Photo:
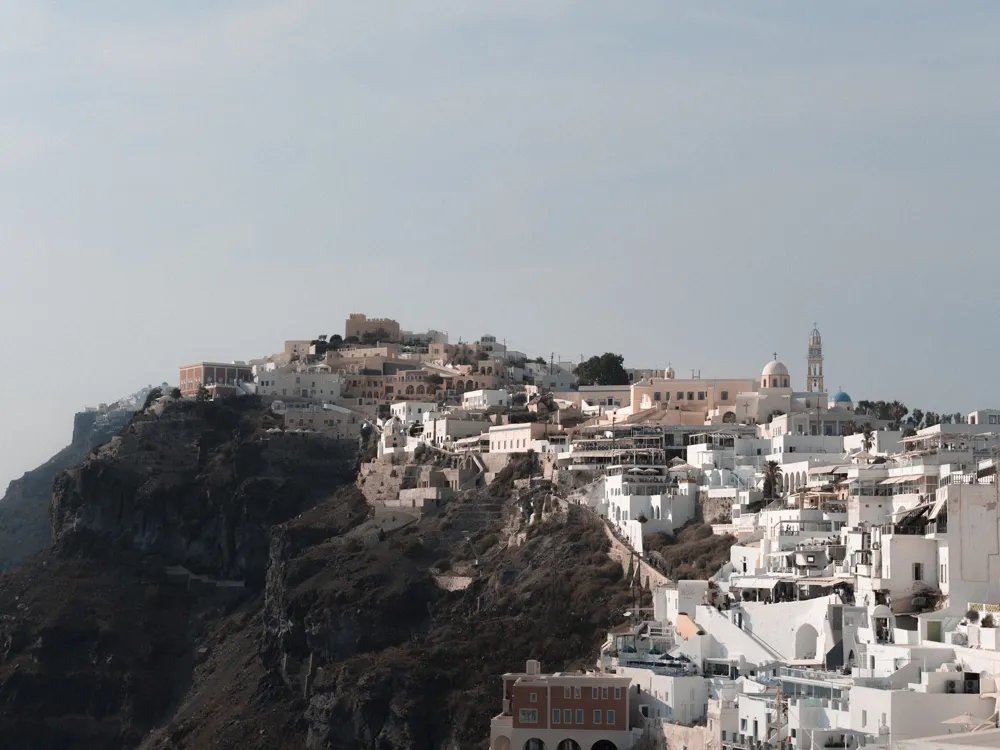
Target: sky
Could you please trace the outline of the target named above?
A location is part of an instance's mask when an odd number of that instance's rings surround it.
[[[43,461],[69,442],[73,412],[162,381],[176,382],[178,365],[199,360],[243,360],[280,350],[283,340],[341,332],[350,311],[395,318],[408,330],[441,329],[470,341],[491,332],[518,350],[573,359],[610,350],[624,354],[627,366],[699,369],[704,377],[755,377],[775,350],[804,384],[807,338],[814,320],[823,332],[828,391],[842,386],[856,399],[900,399],[912,407],[950,412],[1000,406],[995,397],[1000,173],[1000,4],[990,0],[807,3],[638,0],[623,5],[574,0],[406,0],[360,3],[319,0],[175,0],[169,3],[99,0],[83,3],[4,0],[0,10],[0,349],[6,358],[0,401],[8,426],[0,435],[0,486]]]

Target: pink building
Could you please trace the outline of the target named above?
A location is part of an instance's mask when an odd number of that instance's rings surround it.
[[[179,377],[180,389],[183,396],[196,395],[199,386],[204,386],[218,395],[222,396],[232,392],[238,383],[253,383],[253,372],[250,366],[239,363],[220,363],[203,362],[180,367]]]
[[[530,660],[525,672],[503,674],[503,712],[491,721],[490,750],[627,750],[632,747],[633,737],[629,724],[629,694],[630,678],[606,673],[565,673],[541,674],[538,661]]]

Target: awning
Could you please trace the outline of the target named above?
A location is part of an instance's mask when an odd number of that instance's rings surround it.
[[[743,589],[772,589],[784,579],[756,577],[747,577],[734,578],[730,580],[730,586],[734,588]]]
[[[845,577],[808,577],[799,580],[796,582],[802,585],[829,586],[833,586],[845,583],[853,583],[853,578]]]
[[[918,482],[924,479],[924,475],[907,475],[903,476],[892,477],[878,483],[881,485],[886,485],[899,484],[909,482]]]
[[[849,467],[842,465],[836,465],[832,466],[823,466],[810,468],[808,472],[810,475],[821,474],[830,474],[845,473]]]
[[[929,519],[933,520],[937,518],[942,509],[946,508],[947,495],[942,494],[941,498],[936,500],[933,505],[933,508],[929,514]]]
[[[766,556],[773,558],[780,557],[784,558],[795,553],[793,552],[795,551],[789,550],[787,551],[771,552]]]
[[[915,512],[924,509],[932,507],[936,503],[932,501],[933,502],[927,502],[916,505],[910,508],[905,508],[890,512],[889,515],[892,516],[901,515]]]

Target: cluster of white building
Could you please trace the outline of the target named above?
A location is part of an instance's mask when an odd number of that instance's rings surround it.
[[[690,496],[703,508],[727,509],[729,517],[713,531],[736,536],[729,560],[710,581],[684,581],[654,590],[652,619],[633,623],[610,635],[599,666],[640,686],[636,699],[645,733],[659,747],[706,749],[905,747],[996,746],[1000,671],[1000,502],[996,474],[1000,411],[982,410],[968,415],[967,423],[932,426],[905,438],[897,431],[877,430],[865,446],[861,435],[838,437],[810,431],[727,428],[694,435],[681,465],[651,450],[652,468],[641,453],[616,450],[595,501],[639,552],[642,534],[674,525],[691,510]],[[768,460],[782,468],[774,498],[762,496],[763,473]],[[639,435],[619,439],[636,451]]]

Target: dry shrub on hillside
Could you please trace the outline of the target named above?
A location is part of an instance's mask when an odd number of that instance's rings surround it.
[[[658,560],[651,554],[655,564],[665,575],[675,580],[704,580],[715,574],[722,565],[730,559],[730,547],[738,541],[731,535],[714,535],[710,524],[693,523],[683,527],[675,537],[662,532],[652,535],[644,540],[644,544],[648,550],[655,551],[662,559]]]

